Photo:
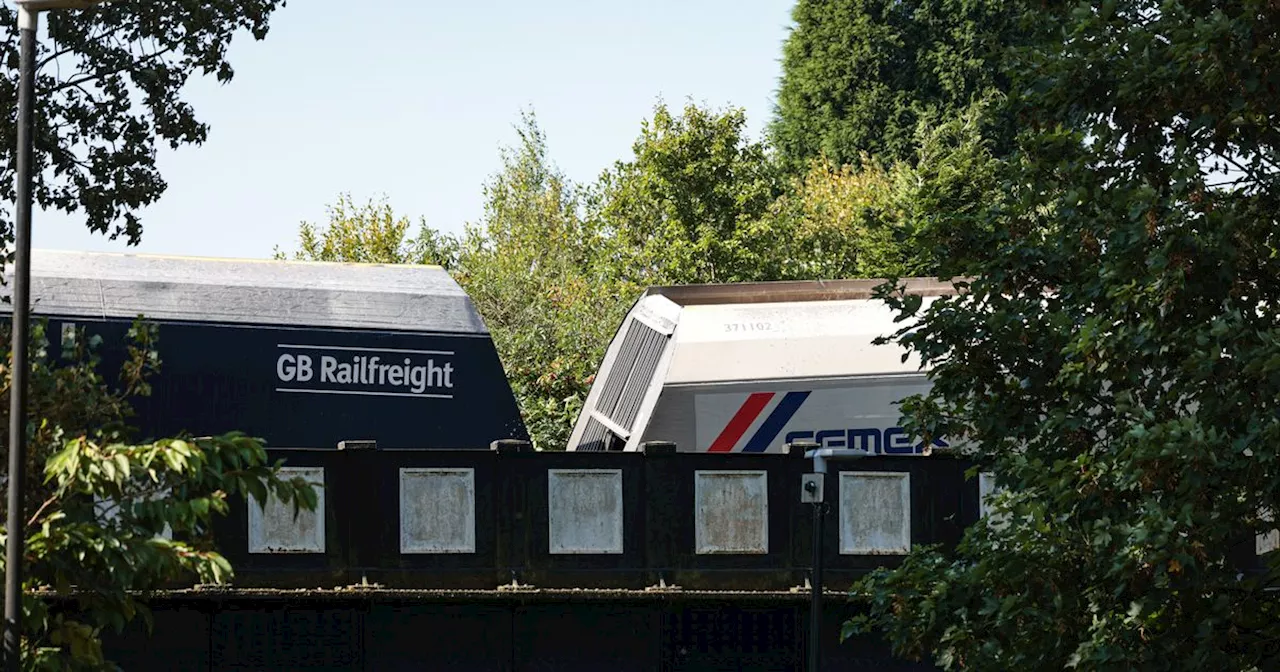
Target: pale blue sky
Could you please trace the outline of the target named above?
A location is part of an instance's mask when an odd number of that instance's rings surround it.
[[[267,258],[277,244],[292,250],[299,221],[322,221],[328,204],[347,191],[358,200],[385,195],[397,210],[450,232],[480,217],[483,183],[499,166],[499,146],[512,143],[521,108],[534,110],[547,137],[552,158],[573,180],[586,181],[626,154],[659,97],[677,106],[689,98],[718,107],[733,105],[745,108],[753,134],[759,135],[771,114],[793,0],[648,0],[641,2],[566,0],[464,2],[293,0],[273,17],[271,33],[263,43],[244,36],[230,49],[237,76],[227,87],[203,80],[190,85],[189,99],[213,129],[205,145],[161,152],[160,166],[170,188],[159,203],[143,212],[144,234],[136,249],[86,231],[79,219],[56,213],[36,213],[34,246],[48,248]]]

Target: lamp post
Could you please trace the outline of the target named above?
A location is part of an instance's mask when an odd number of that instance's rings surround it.
[[[822,575],[825,484],[828,460],[850,460],[870,456],[866,451],[851,449],[819,448],[816,443],[810,441],[792,442],[791,447],[805,449],[804,458],[813,460],[813,472],[802,475],[801,503],[812,503],[813,509],[811,600],[808,651],[808,672],[819,672],[821,663],[821,637],[823,580]]]
[[[33,147],[32,127],[38,18],[41,11],[72,8],[81,9],[96,4],[102,0],[16,0],[20,45],[17,130],[15,231],[15,258],[12,324],[12,355],[10,392],[7,536],[5,583],[5,617],[3,643],[5,669],[16,672],[20,669],[21,610],[22,605],[21,578],[24,536],[22,519],[26,445],[26,424],[30,289],[30,257],[31,243]]]

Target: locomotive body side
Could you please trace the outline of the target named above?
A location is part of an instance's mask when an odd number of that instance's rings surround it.
[[[186,432],[198,435],[236,430],[264,438],[271,447],[333,448],[343,440],[375,440],[380,448],[481,448],[498,439],[528,437],[488,331],[466,295],[440,267],[210,259],[36,251],[32,276],[33,314],[48,320],[51,348],[77,331],[102,337],[102,372],[109,377],[124,359],[127,333],[137,316],[158,327],[161,368],[151,381],[152,393],[133,402],[139,439]]]

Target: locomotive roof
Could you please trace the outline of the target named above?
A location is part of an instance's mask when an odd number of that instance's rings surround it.
[[[147,319],[301,327],[355,328],[433,333],[488,334],[487,329],[469,297],[445,270],[438,266],[285,261],[41,250],[32,251],[32,304],[34,314],[94,318],[133,318],[143,314]],[[6,282],[11,282],[13,269],[6,267]],[[7,303],[0,310],[12,310]]]

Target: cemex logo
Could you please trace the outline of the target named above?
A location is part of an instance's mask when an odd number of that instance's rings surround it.
[[[280,353],[276,359],[276,378],[283,386],[275,388],[278,393],[339,394],[363,396],[416,397],[452,399],[454,384],[453,352],[402,349],[286,344],[279,344]]]
[[[895,426],[882,430],[878,428],[803,430],[789,432],[784,440],[788,443],[799,440],[813,440],[823,448],[850,448],[874,454],[899,455],[911,455],[924,454],[925,442],[914,444],[903,428]],[[931,442],[934,447],[946,448],[949,444],[942,440],[936,438]]]
[[[781,396],[770,412],[741,447],[739,452],[754,453],[765,452],[810,395],[810,391],[793,391]],[[714,453],[734,452],[748,431],[777,395],[771,391],[750,394],[718,436],[707,450]]]
[[[915,443],[902,427],[850,427],[841,418],[844,407],[840,411],[812,409],[796,415],[811,395],[812,391],[791,391],[783,394],[768,392],[751,393],[708,447],[708,452],[719,453],[735,452],[766,453],[780,438],[783,444],[798,440],[813,440],[822,447],[861,449],[873,454],[904,455],[923,454],[925,442]],[[947,443],[941,439],[933,439],[932,446],[947,447]]]

